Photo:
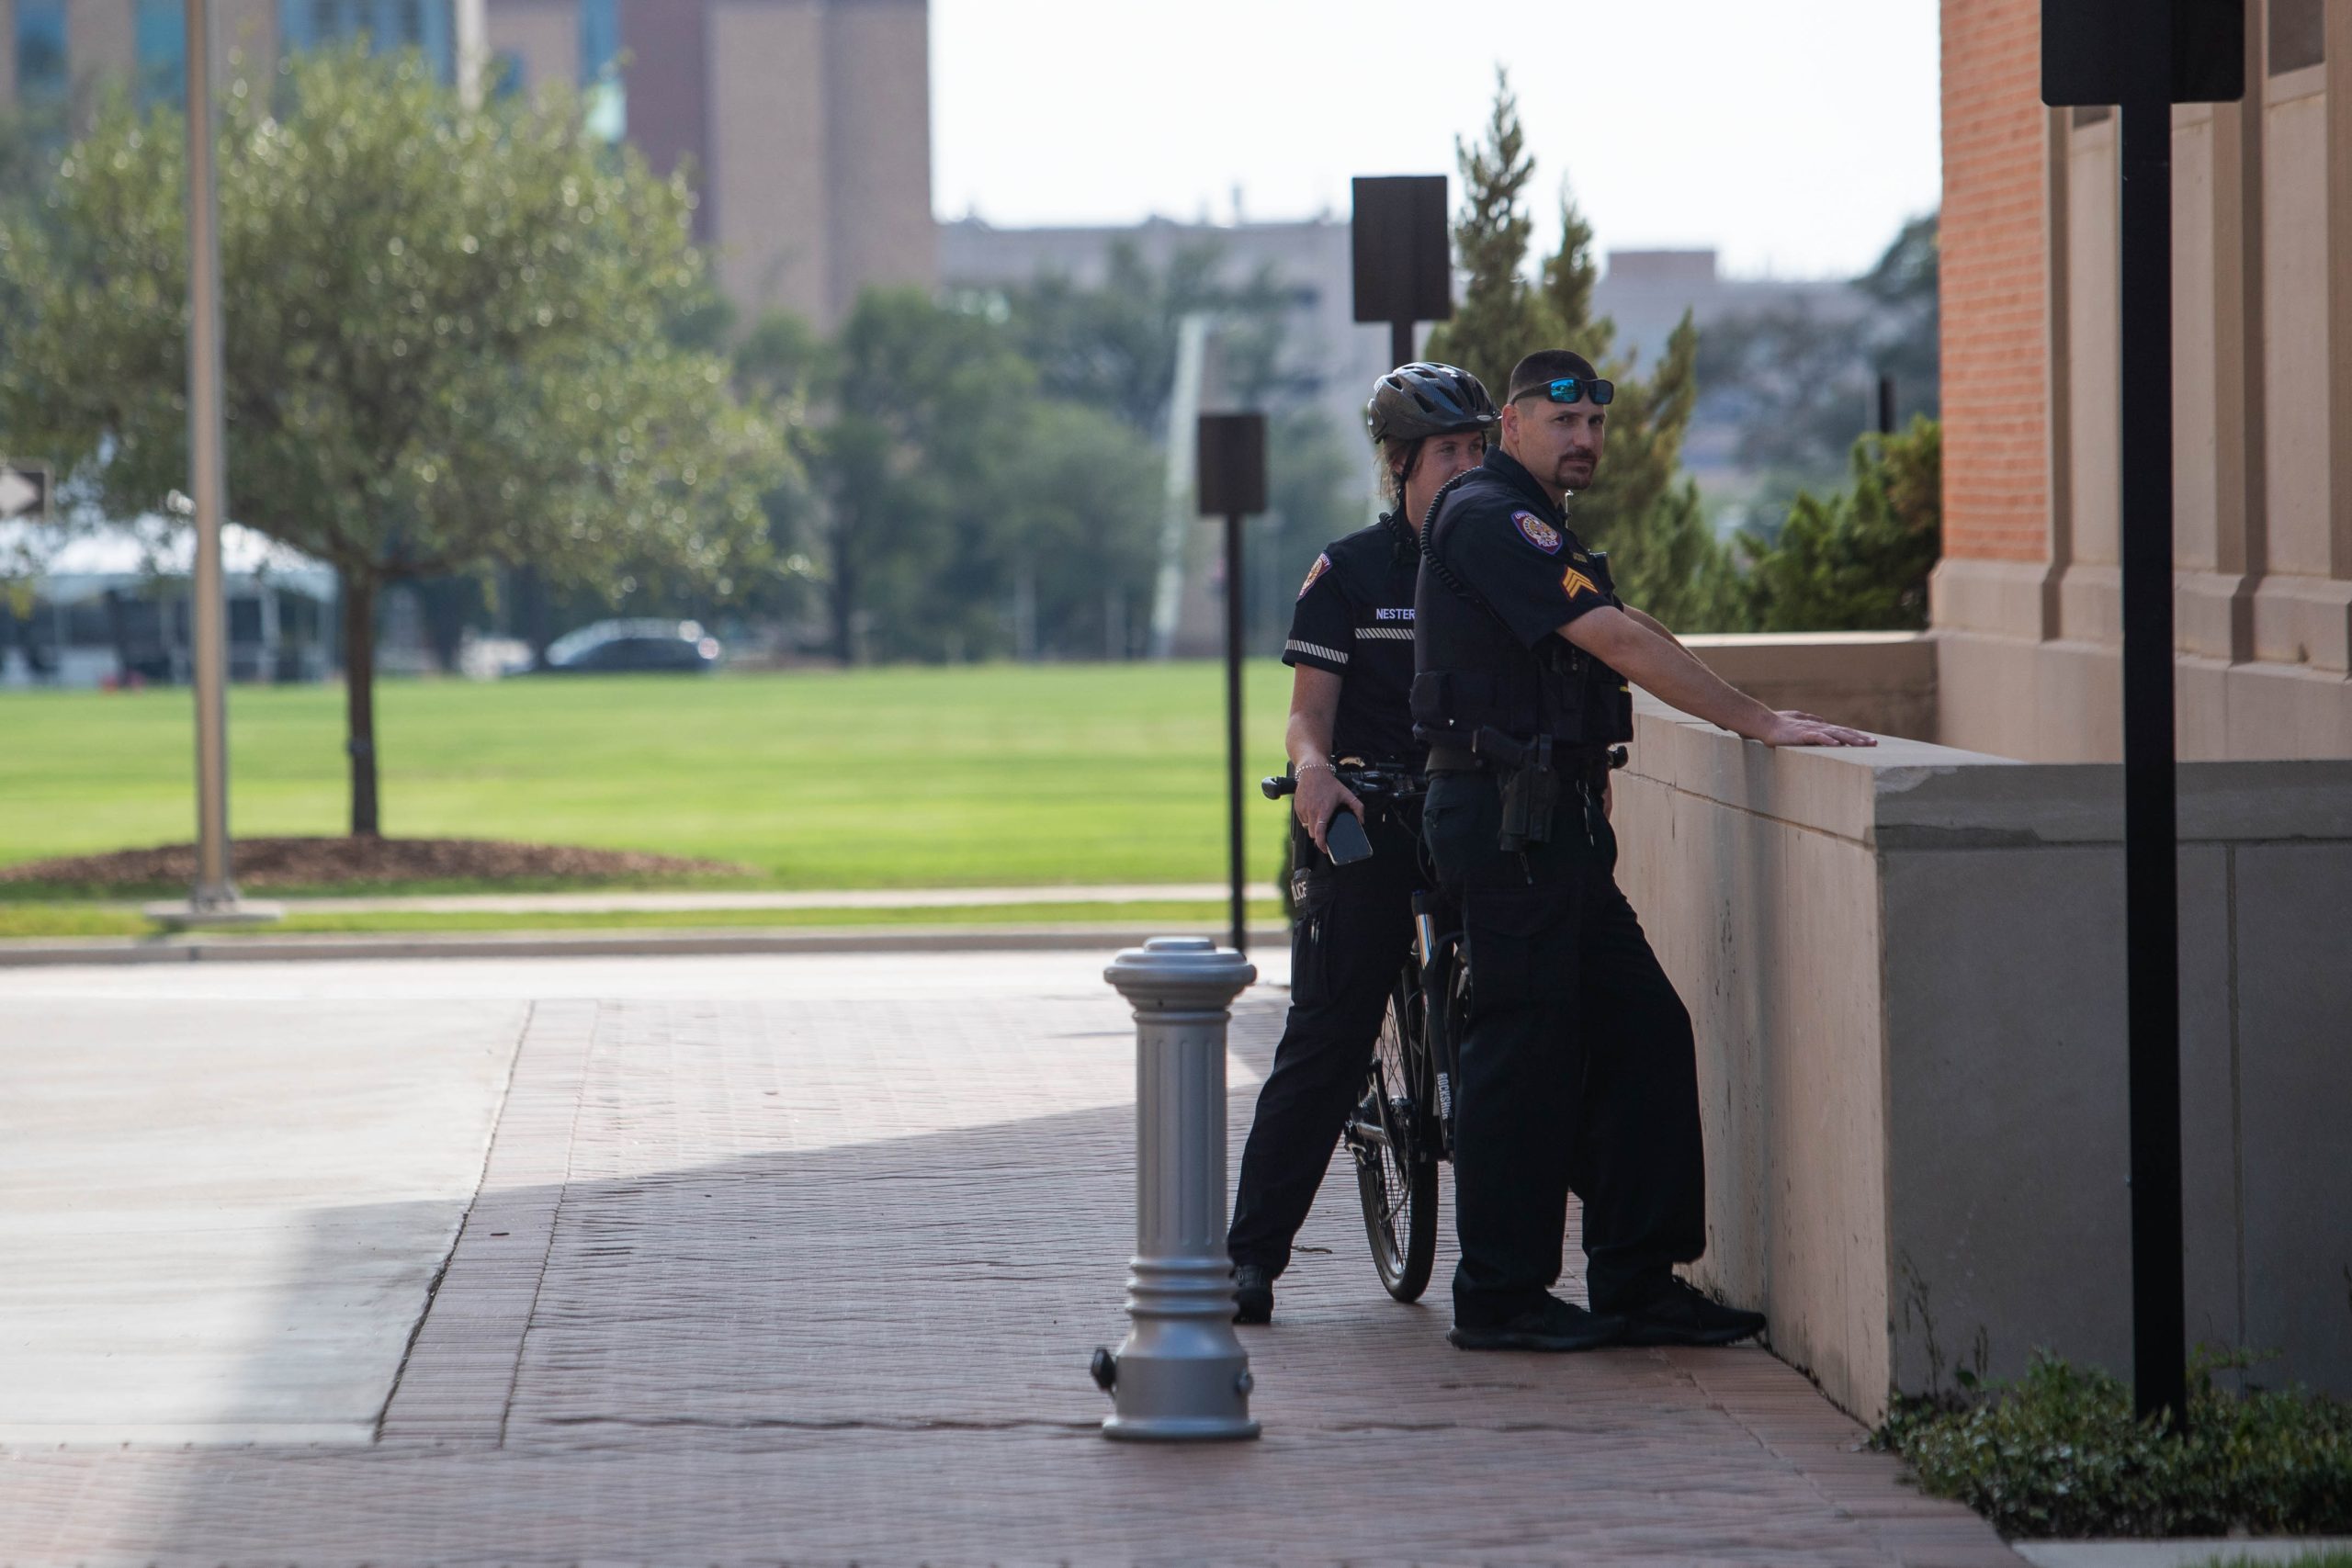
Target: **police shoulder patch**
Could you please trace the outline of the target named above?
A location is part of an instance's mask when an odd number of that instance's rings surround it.
[[[1298,592],[1298,598],[1303,599],[1315,583],[1331,566],[1328,554],[1319,554],[1311,566]]]
[[[1512,521],[1520,533],[1529,543],[1548,555],[1559,553],[1565,542],[1559,533],[1531,512],[1521,510],[1513,513]]]

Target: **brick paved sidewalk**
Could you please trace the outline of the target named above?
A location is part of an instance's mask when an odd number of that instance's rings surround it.
[[[1464,1562],[2016,1563],[1973,1516],[1917,1495],[1802,1378],[1760,1351],[1614,1351],[1572,1358],[1462,1355],[1443,1344],[1442,1282],[1428,1305],[1399,1307],[1376,1289],[1347,1180],[1329,1183],[1272,1328],[1249,1331],[1263,1440],[1182,1450],[1109,1444],[1094,1429],[1107,1405],[1084,1375],[1089,1348],[1115,1340],[1132,1206],[1129,1023],[1109,991],[1030,996],[829,991],[819,964],[778,1000],[540,1002],[534,1007],[481,1190],[369,1447],[34,1452],[0,1455],[0,1562],[22,1563],[960,1562]],[[1279,992],[1246,999],[1235,1032],[1241,1080],[1263,1066],[1279,1022]],[[1254,1091],[1234,1093],[1237,1140]]]

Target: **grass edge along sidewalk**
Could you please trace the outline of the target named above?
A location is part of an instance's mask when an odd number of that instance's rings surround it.
[[[206,939],[230,942],[306,935],[654,933],[795,931],[862,930],[1065,928],[1222,930],[1227,908],[1224,899],[1047,900],[1026,902],[747,908],[546,909],[402,908],[402,900],[386,899],[380,908],[310,912],[290,902],[285,920]],[[133,905],[0,903],[0,942],[37,939],[149,938],[156,929]],[[1246,905],[1252,928],[1278,926],[1283,916],[1278,900],[1259,896]]]
[[[645,852],[745,867],[730,885],[798,889],[1211,883],[1225,873],[1224,694],[1216,663],[902,668],[687,678],[589,677],[478,682],[432,679],[385,682],[379,694],[385,832],[401,839],[469,838]],[[0,865],[186,840],[190,828],[189,698],[183,689],[139,692],[0,691]],[[232,829],[241,840],[341,833],[348,805],[339,687],[240,686],[230,702]],[[1255,774],[1279,771],[1289,672],[1269,659],[1249,665],[1249,765]],[[1286,814],[1251,795],[1247,818],[1253,874],[1274,874]],[[74,896],[27,888],[26,901]]]

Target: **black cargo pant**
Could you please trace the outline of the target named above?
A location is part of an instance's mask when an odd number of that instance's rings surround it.
[[[1366,827],[1374,855],[1347,866],[1333,866],[1293,818],[1295,920],[1293,938],[1292,1003],[1270,1074],[1261,1087],[1241,1164],[1227,1248],[1235,1265],[1256,1264],[1276,1276],[1283,1270],[1351,1109],[1358,1103],[1388,997],[1412,943],[1411,896],[1423,886],[1419,841],[1411,823],[1376,818]]]
[[[1597,804],[1572,784],[1562,789],[1549,841],[1510,853],[1498,848],[1501,800],[1494,774],[1458,772],[1431,777],[1423,828],[1442,886],[1462,909],[1472,1005],[1460,1049],[1454,1168],[1459,1262],[1453,1286],[1457,1324],[1490,1327],[1538,1303],[1560,1275],[1570,1177],[1584,1199],[1583,1230],[1591,1306],[1605,1312],[1702,1253],[1704,1244],[1703,1164],[1690,1020],[1613,878],[1617,844]]]

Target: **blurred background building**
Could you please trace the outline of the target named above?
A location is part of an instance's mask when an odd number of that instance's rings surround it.
[[[212,0],[220,71],[267,72],[282,51],[367,38],[376,49],[415,48],[453,81],[479,58],[492,91],[562,89],[585,96],[591,127],[639,148],[658,171],[691,165],[700,191],[699,237],[714,248],[720,285],[745,320],[781,308],[828,329],[870,284],[933,285],[937,276],[931,184],[927,0]],[[142,105],[182,101],[186,52],[184,0],[0,0],[0,107],[84,119],[109,85],[125,85]]]
[[[944,288],[982,293],[1018,288],[1042,277],[1059,276],[1081,288],[1101,288],[1110,279],[1113,253],[1123,245],[1154,271],[1165,274],[1182,254],[1204,249],[1216,253],[1217,280],[1238,289],[1261,272],[1276,279],[1287,300],[1283,324],[1282,373],[1292,392],[1319,408],[1336,430],[1356,436],[1373,379],[1388,367],[1388,328],[1353,322],[1350,227],[1346,220],[1326,216],[1297,221],[1181,222],[1156,217],[1135,226],[998,228],[974,215],[939,226],[939,275]]]

